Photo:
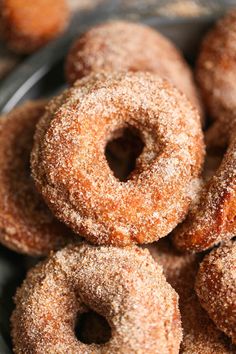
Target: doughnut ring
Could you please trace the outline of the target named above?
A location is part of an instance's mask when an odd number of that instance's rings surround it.
[[[170,41],[155,30],[144,25],[130,22],[120,21],[112,21],[95,26],[83,34],[72,46],[67,57],[65,69],[67,81],[72,84],[78,79],[93,73],[104,71],[109,72],[119,71],[132,72],[144,71],[159,75],[169,80],[181,91],[186,94],[190,101],[198,110],[202,116],[202,109],[197,90],[194,83],[191,71],[178,49]]]
[[[175,290],[179,296],[179,305],[183,330],[183,339],[181,343],[180,352],[182,354],[187,354],[191,353],[198,354],[232,354],[236,352],[236,347],[231,342],[216,326],[202,307],[194,290],[195,281],[199,266],[200,256],[195,254],[184,254],[175,249],[172,245],[168,237],[166,237],[148,246],[147,247],[156,262],[163,267],[164,274],[168,282]]]
[[[65,244],[66,236],[68,237],[71,233],[67,228],[56,220],[37,192],[33,180],[30,175],[30,155],[33,143],[33,136],[36,124],[41,116],[45,111],[45,101],[36,101],[34,102],[29,102],[14,110],[0,119],[0,163],[1,167],[0,174],[0,242],[9,248],[19,252],[34,255],[40,255],[48,253],[51,249],[55,249]]]
[[[236,49],[235,45],[236,27],[236,11],[233,10],[217,23],[215,27],[210,31],[203,41],[196,67],[196,78],[199,85],[201,94],[210,115],[214,121],[207,134],[207,141],[208,145],[226,145],[229,139],[229,135],[235,122],[235,112],[236,108],[235,99],[236,91],[235,87],[236,75],[235,67],[236,61]]]
[[[236,172],[235,167],[236,163],[235,114],[234,92],[235,94],[234,81],[235,48],[234,48],[236,29],[235,23],[236,17],[236,11],[233,11],[217,24],[215,28],[208,35],[203,43],[202,49],[198,60],[197,71],[197,75],[202,93],[208,107],[210,113],[215,120],[212,126],[207,133],[207,145],[211,146],[224,146],[228,143],[228,149],[219,168],[216,173],[205,186],[199,196],[199,200],[192,208],[185,222],[176,229],[175,234],[175,243],[178,248],[191,251],[200,251],[205,250],[225,240],[231,239],[236,234]]]
[[[148,252],[137,247],[123,249],[112,247],[97,247],[85,245],[71,245],[59,251],[30,271],[22,286],[17,292],[15,299],[16,305],[11,321],[15,353],[25,352],[25,348],[31,353],[55,353],[59,354],[74,353],[118,353],[161,354],[178,353],[182,335],[180,316],[178,308],[178,296],[165,279],[161,267],[156,264]],[[105,318],[111,329],[111,335],[109,341],[99,345],[95,343],[87,345],[78,340],[75,335],[76,319],[90,310],[94,311]]]
[[[57,98],[51,101],[45,114],[40,121],[37,129],[32,156],[32,170],[36,185],[46,201],[57,217],[91,242],[97,244],[110,244],[122,246],[134,243],[149,243],[168,234],[186,215],[189,205],[195,193],[204,154],[204,150],[200,119],[197,113],[181,93],[166,81],[145,73],[120,73],[112,74],[101,73],[89,76],[76,82],[75,86],[65,92]],[[108,165],[104,154],[105,146],[112,137],[125,128],[133,130],[140,135],[145,145],[141,154],[137,159],[135,168],[126,182],[120,182],[113,174]]]
[[[6,40],[9,48],[15,52],[22,54],[28,54],[38,49],[57,36],[64,30],[68,22],[69,10],[65,0],[39,0],[35,1],[27,0],[0,0],[0,34],[2,38]]]
[[[229,336],[236,345],[236,242],[231,241],[214,250],[208,255],[204,259],[200,266],[196,281],[196,285],[195,288],[201,304],[207,312],[218,328]]]
[[[186,219],[182,224],[178,226],[174,233],[174,242],[179,249],[199,252],[207,249],[223,241],[228,240],[234,237],[236,232],[236,153],[236,135],[232,134],[234,137],[231,142],[219,168],[215,174],[206,184],[203,188],[196,203],[192,206]]]

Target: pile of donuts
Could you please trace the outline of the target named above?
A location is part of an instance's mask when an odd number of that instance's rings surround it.
[[[49,101],[29,101],[0,118],[0,242],[14,251],[33,256],[48,256],[30,270],[15,296],[15,307],[11,319],[14,353],[47,354],[107,353],[144,354],[210,354],[236,353],[236,211],[236,11],[232,11],[219,21],[203,40],[197,60],[194,76],[181,54],[170,41],[155,30],[140,24],[115,20],[100,24],[88,30],[74,42],[65,60],[65,74],[69,87]]]

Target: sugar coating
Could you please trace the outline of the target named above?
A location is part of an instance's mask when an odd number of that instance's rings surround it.
[[[46,205],[37,191],[34,185],[30,170],[30,155],[33,143],[33,136],[37,122],[41,116],[45,111],[45,101],[31,101],[15,109],[5,116],[0,118],[0,226],[0,242],[13,250],[23,253],[34,255],[40,255],[48,253],[52,249],[58,248],[61,245],[66,243],[66,237],[72,234],[67,228],[56,220]]]
[[[207,35],[204,39],[202,44],[197,62],[196,71],[196,78],[198,82],[204,102],[209,112],[210,117],[213,118],[214,122],[207,135],[207,141],[209,145],[216,145],[221,146],[227,144],[233,125],[235,125],[236,110],[235,97],[236,92],[235,88],[236,74],[235,69],[236,59],[236,10],[231,10],[226,16],[219,20],[215,26]]]
[[[213,147],[223,147],[227,146],[227,150],[219,168],[202,190],[199,196],[198,201],[192,208],[185,222],[175,231],[175,242],[178,248],[193,251],[201,251],[209,248],[223,241],[228,240],[235,236],[236,230],[236,148],[235,91],[234,83],[236,78],[235,71],[236,25],[235,27],[236,15],[236,11],[232,11],[217,23],[216,27],[208,34],[203,42],[197,65],[196,74],[205,100],[211,115],[215,121],[206,134],[206,141],[208,146]]]
[[[65,0],[41,0],[34,1],[28,0],[0,0],[0,35],[6,42],[9,48],[13,51],[20,54],[28,54],[38,49],[63,32],[63,31],[68,23],[69,13],[68,5]]]
[[[152,73],[168,79],[180,90],[185,93],[191,102],[199,111],[202,115],[202,109],[197,90],[194,83],[191,71],[178,49],[170,41],[155,30],[142,24],[115,20],[113,20],[93,27],[76,40],[72,46],[67,57],[65,70],[68,82],[73,83],[78,79],[93,73],[102,71],[111,72],[117,71],[122,72],[136,72],[140,71]]]
[[[232,354],[236,352],[236,347],[231,342],[229,338],[218,329],[207,313],[202,307],[194,290],[195,281],[199,266],[202,256],[194,254],[181,253],[173,247],[169,238],[165,238],[148,246],[150,252],[157,263],[163,266],[164,275],[171,286],[175,289],[179,296],[179,305],[181,316],[183,331],[183,338],[180,349],[180,354]]]
[[[101,73],[92,75],[76,82],[75,86],[67,90],[49,103],[45,114],[38,124],[32,156],[32,169],[35,182],[46,201],[55,214],[75,231],[94,243],[120,245],[151,242],[168,234],[185,216],[191,201],[197,191],[198,177],[202,164],[204,153],[203,140],[199,116],[183,95],[168,82],[146,73],[109,74]],[[133,127],[139,131],[145,145],[142,153],[136,161],[136,165],[127,182],[121,182],[115,178],[107,163],[104,151],[107,143],[112,137],[113,132],[126,127]]]
[[[142,250],[136,247],[123,249],[112,247],[97,247],[85,245],[72,245],[54,254],[47,260],[41,263],[28,273],[27,278],[15,296],[16,308],[12,317],[12,333],[15,353],[55,354],[96,353],[164,354],[179,353],[179,348],[182,337],[182,333],[177,294],[166,281],[161,267],[156,264],[147,250]],[[112,333],[111,339],[107,343],[99,345],[95,344],[87,345],[76,339],[74,332],[75,323],[78,315],[87,311],[92,310],[105,317],[111,327]]]
[[[196,281],[196,285],[195,287],[201,304],[206,310],[219,329],[226,333],[236,345],[236,241],[231,241],[214,250],[208,255],[204,259],[200,266]]]
[[[182,225],[178,226],[175,232],[175,243],[177,247],[183,250],[196,251],[200,251],[205,250],[223,241],[228,240],[234,237],[236,232],[236,135],[232,132],[232,139],[226,152],[219,168],[201,190],[196,203],[194,203],[186,219]]]

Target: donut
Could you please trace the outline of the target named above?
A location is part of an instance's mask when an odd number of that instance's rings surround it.
[[[13,51],[20,54],[28,54],[38,49],[63,32],[68,22],[69,12],[68,6],[66,0],[39,0],[35,1],[27,0],[0,0],[0,35],[6,42],[9,48]]]
[[[75,244],[66,247],[54,254],[47,260],[41,263],[28,273],[26,280],[17,292],[15,299],[16,306],[11,320],[13,341],[15,353],[56,353],[60,354],[73,353],[119,353],[160,354],[179,353],[179,348],[182,337],[182,333],[177,294],[166,281],[161,267],[154,262],[148,251],[133,247],[121,248],[101,246],[97,247],[84,244]],[[110,328],[110,336],[108,342],[85,344],[79,338],[80,329],[75,325],[80,322],[81,316],[91,311],[102,316]],[[74,333],[77,327],[77,337]]]
[[[65,70],[67,80],[71,85],[77,80],[92,73],[104,71],[108,72],[121,71],[128,71],[132,72],[145,71],[155,74],[170,80],[180,91],[184,92],[191,102],[199,111],[202,115],[202,109],[197,90],[194,83],[191,70],[179,51],[169,40],[155,30],[147,26],[141,24],[117,20],[113,20],[93,27],[86,32],[74,42],[68,54],[66,61]]]
[[[194,290],[195,281],[199,266],[202,256],[194,254],[182,253],[175,248],[173,246],[169,237],[165,237],[157,242],[147,246],[151,254],[157,263],[163,267],[164,274],[168,282],[175,290],[179,296],[179,306],[183,330],[183,338],[180,349],[180,354],[232,354],[236,352],[236,346],[234,346],[226,335],[221,332],[210,318],[208,314],[202,307]]]
[[[210,252],[210,254],[206,256],[200,266],[196,281],[196,285],[195,288],[201,304],[207,312],[218,328],[231,337],[232,341],[236,344],[236,242],[234,241],[229,242]]]
[[[209,145],[226,145],[233,125],[235,125],[235,112],[236,108],[235,99],[236,91],[235,87],[236,73],[235,69],[236,57],[236,10],[232,10],[222,19],[218,21],[214,28],[207,34],[203,41],[197,61],[196,70],[196,79],[199,85],[203,100],[214,123],[211,127],[207,135]]]
[[[56,216],[75,231],[94,244],[108,244],[123,246],[135,243],[149,243],[168,234],[186,215],[189,205],[196,192],[198,181],[198,176],[202,163],[204,151],[200,119],[196,111],[191,106],[185,96],[166,81],[155,77],[147,73],[101,73],[94,74],[78,81],[75,86],[67,90],[50,103],[37,128],[31,159],[33,175],[37,187]],[[104,152],[107,143],[126,129],[128,129],[141,137],[144,145],[141,155],[137,158],[135,167],[125,182],[118,180],[109,168]]]
[[[177,247],[182,250],[194,251],[199,252],[207,249],[223,241],[229,240],[235,236],[236,232],[236,152],[236,135],[232,134],[233,138],[229,146],[220,166],[216,172],[205,185],[200,192],[199,196],[193,204],[186,219],[182,224],[178,226],[174,232],[174,241]]]
[[[176,249],[172,244],[170,236],[169,236],[151,244],[142,246],[146,249],[147,248],[154,259],[157,263],[163,267],[163,271],[166,278],[169,284],[175,289],[179,296],[181,302],[186,298],[191,297],[193,293],[194,283],[199,264],[200,256],[195,254],[187,253],[183,253]]]
[[[197,66],[196,73],[203,97],[208,108],[210,114],[215,120],[213,124],[209,129],[206,135],[207,137],[206,141],[208,146],[213,147],[228,147],[223,159],[219,168],[202,190],[196,203],[192,207],[185,222],[175,230],[175,243],[181,250],[198,251],[205,250],[223,241],[231,239],[236,234],[236,172],[235,168],[236,162],[236,133],[234,98],[234,78],[235,48],[234,48],[236,28],[235,24],[236,16],[236,11],[233,11],[217,24],[215,28],[208,34],[203,43],[199,57]]]
[[[33,136],[36,124],[41,116],[45,111],[45,101],[33,101],[24,104],[10,112],[0,119],[0,226],[0,242],[9,248],[18,252],[33,255],[42,255],[47,253],[52,249],[58,248],[63,245],[72,233],[63,225],[56,220],[36,190],[30,171],[30,154],[33,143]]]

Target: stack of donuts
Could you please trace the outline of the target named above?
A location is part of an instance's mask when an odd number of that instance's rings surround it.
[[[232,11],[216,24],[203,41],[197,61],[194,78],[190,68],[178,50],[170,41],[155,30],[140,24],[118,21],[112,21],[95,26],[78,38],[72,46],[66,58],[65,71],[68,88],[49,101],[28,102],[8,113],[0,121],[0,242],[13,250],[27,255],[47,257],[30,270],[15,296],[15,307],[11,320],[14,352],[18,354],[85,354],[89,353],[160,354],[211,354],[236,353],[236,229],[236,88],[236,11]]]

